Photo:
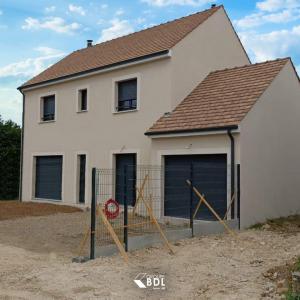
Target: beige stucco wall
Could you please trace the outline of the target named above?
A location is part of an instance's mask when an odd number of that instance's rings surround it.
[[[223,8],[220,9],[204,22],[204,23],[189,34],[172,49],[173,59],[171,60],[172,88],[172,106],[173,108],[197,86],[211,71],[249,64],[249,60],[238,39]]]
[[[233,31],[223,11],[221,10],[184,38],[171,52],[173,57],[160,60],[66,82],[25,92],[25,124],[22,196],[23,201],[32,200],[34,181],[34,156],[63,154],[63,203],[76,203],[76,176],[77,172],[76,163],[78,154],[83,153],[87,154],[86,202],[90,202],[91,167],[111,168],[113,164],[113,153],[137,152],[137,164],[148,164],[151,160],[151,139],[145,136],[144,132],[164,113],[172,110],[176,104],[198,84],[211,70],[248,63],[246,56]],[[113,80],[129,75],[137,75],[140,81],[139,111],[113,114]],[[56,122],[39,124],[40,109],[40,97],[51,92],[56,92]],[[85,113],[77,113],[77,88],[88,87],[89,101],[89,111]],[[218,146],[225,147],[221,142]]]
[[[33,166],[32,156],[38,154],[64,154],[63,169],[63,202],[75,203],[75,197],[76,155],[80,152],[85,152],[87,156],[87,168],[86,199],[90,201],[90,176],[92,167],[111,168],[113,152],[138,152],[138,161],[149,162],[150,140],[143,134],[161,114],[170,110],[170,77],[169,58],[163,60],[91,77],[32,91],[26,93],[25,110],[24,164],[23,171],[23,200],[31,200],[32,196],[33,174],[32,175]],[[132,74],[139,75],[140,85],[140,103],[139,111],[113,114],[113,79]],[[56,92],[57,121],[52,123],[39,123],[39,106],[40,96],[49,92]],[[89,112],[76,113],[77,89],[88,86],[89,98]]]
[[[240,151],[241,159],[241,226],[244,227],[263,221],[267,218],[273,218],[298,213],[300,212],[300,161],[299,157],[300,149],[300,137],[299,133],[300,123],[300,85],[290,62],[282,70],[245,118],[241,124],[241,132],[240,137],[241,147]]]

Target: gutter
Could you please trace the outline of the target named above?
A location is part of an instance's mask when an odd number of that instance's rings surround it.
[[[20,90],[23,96],[23,100],[22,107],[23,105],[22,114],[22,121],[21,138],[21,143],[20,160],[20,170],[19,187],[19,201],[22,202],[22,191],[23,173],[23,162],[24,144],[24,128],[25,110],[25,94]]]
[[[172,135],[189,134],[216,132],[225,131],[227,132],[233,130],[237,130],[239,126],[235,125],[231,125],[229,126],[217,127],[213,127],[197,129],[176,130],[172,131],[152,131],[154,132],[148,131],[144,133],[147,136],[155,137],[159,137],[163,136],[167,137]]]
[[[235,142],[234,138],[232,134],[232,129],[228,129],[228,131],[227,132],[230,139],[231,145],[231,197],[230,199],[232,199],[232,197],[235,197],[234,192],[235,194]],[[234,219],[235,206],[235,202],[233,200],[231,207],[231,219]]]
[[[165,58],[171,57],[171,50],[163,50],[158,52],[134,58],[119,62],[104,66],[87,70],[73,74],[71,74],[48,80],[37,83],[31,84],[26,85],[18,87],[18,91],[25,91],[58,83],[69,81],[80,78],[84,77],[98,74],[132,66],[139,64],[153,61]]]

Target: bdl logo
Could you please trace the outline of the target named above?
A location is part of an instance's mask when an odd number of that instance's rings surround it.
[[[140,289],[141,288],[145,289],[143,288],[161,289],[165,289],[165,276],[163,275],[151,275],[144,273],[140,273],[135,277],[134,281]]]

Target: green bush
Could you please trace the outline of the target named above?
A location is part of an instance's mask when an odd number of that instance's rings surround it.
[[[19,183],[20,163],[21,136],[21,130],[20,126],[10,120],[8,121],[3,121],[0,115],[0,200],[9,200],[18,198]]]

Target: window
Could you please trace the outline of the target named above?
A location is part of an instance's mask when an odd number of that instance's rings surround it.
[[[51,121],[55,120],[55,95],[51,95],[49,96],[45,96],[41,98],[42,102],[42,109],[41,120],[44,121]]]
[[[117,93],[118,91],[117,98],[117,106],[116,111],[122,111],[133,110],[137,109],[137,78],[133,79],[117,82]]]
[[[87,111],[88,109],[88,105],[87,101],[88,103],[87,96],[87,89],[80,89],[78,92],[78,111],[80,112]]]

